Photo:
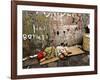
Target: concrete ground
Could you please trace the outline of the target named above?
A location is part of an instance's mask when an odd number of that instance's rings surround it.
[[[77,66],[88,66],[89,64],[89,52],[86,52],[86,54],[82,54],[74,56],[69,57],[65,57],[65,58],[61,60],[61,59],[57,61],[46,64],[42,65],[40,65],[38,59],[37,58],[31,59],[28,60],[23,62],[23,67],[24,69],[35,68],[43,68],[56,67],[64,67]]]

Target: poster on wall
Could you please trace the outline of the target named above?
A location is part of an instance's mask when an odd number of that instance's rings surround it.
[[[12,13],[11,11],[12,15],[11,36],[11,64],[11,78],[14,79],[34,78],[47,77],[68,76],[73,75],[77,75],[96,74],[97,72],[97,6],[95,5],[84,5],[72,4],[52,3],[40,2],[16,1],[12,1]]]

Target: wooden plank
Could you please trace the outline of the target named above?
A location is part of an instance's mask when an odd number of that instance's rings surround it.
[[[67,55],[67,56],[71,56],[81,54],[86,53],[84,51],[79,48],[75,47],[70,47],[69,46],[68,51],[72,53]]]
[[[66,56],[72,56],[81,54],[86,53],[84,51],[79,48],[78,48],[74,46],[72,47],[70,47],[69,46],[68,51],[72,53],[70,54],[66,53]],[[54,58],[47,60],[44,61],[39,64],[41,65],[45,64],[56,61],[60,59],[59,57],[54,57]]]
[[[46,64],[52,62],[59,60],[59,57],[56,57],[52,58],[48,60],[46,60],[40,63],[40,65]]]

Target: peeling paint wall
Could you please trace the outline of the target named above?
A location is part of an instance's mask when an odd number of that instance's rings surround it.
[[[60,43],[64,43],[68,45],[69,46],[83,42],[82,41],[82,34],[84,31],[84,27],[88,26],[89,24],[89,14],[86,14],[82,13],[84,14],[76,13],[51,13],[50,18],[49,16],[50,20],[50,27],[49,25],[50,29],[50,36],[51,40],[54,40],[54,44],[56,45],[60,45]]]

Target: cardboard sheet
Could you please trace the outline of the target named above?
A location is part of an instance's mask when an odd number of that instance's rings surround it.
[[[72,56],[81,54],[86,53],[84,51],[77,47],[73,46],[71,47],[70,48],[69,46],[68,51],[72,53],[71,54],[67,54],[66,52],[66,56]],[[45,64],[56,61],[60,59],[59,57],[54,57],[54,58],[47,60],[44,61],[39,64],[41,65]]]

